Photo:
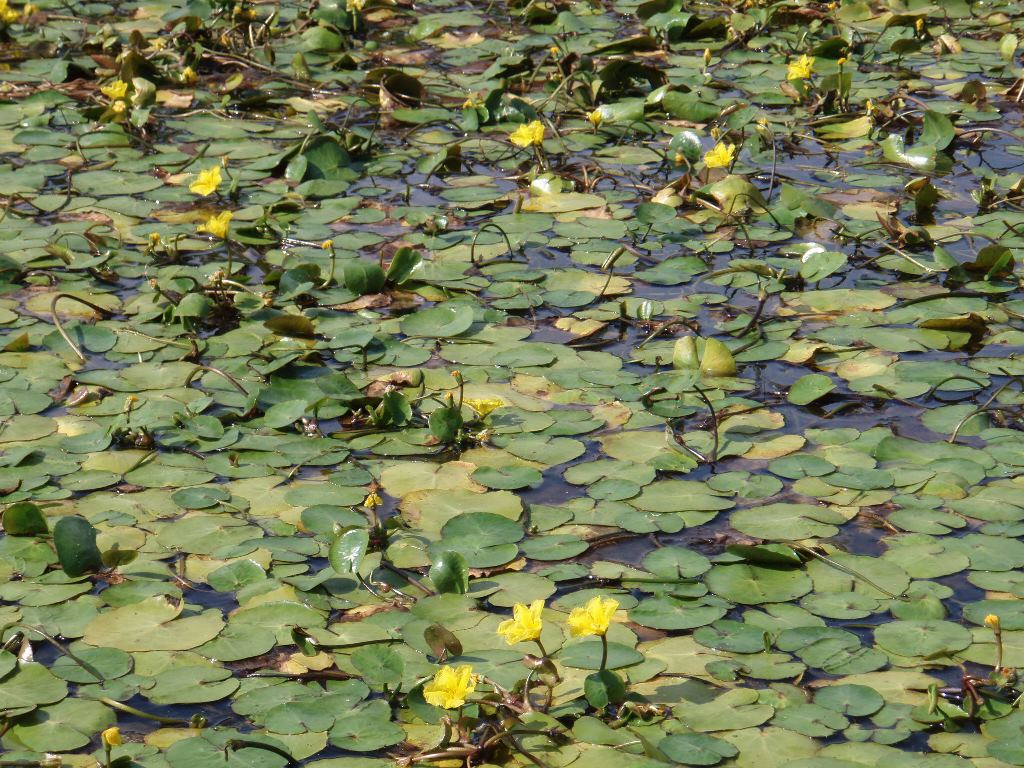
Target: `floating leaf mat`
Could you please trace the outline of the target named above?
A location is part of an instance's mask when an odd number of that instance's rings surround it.
[[[1012,0],[563,1],[237,0],[0,3],[0,765],[82,768],[369,768],[423,765],[655,768],[666,765],[810,768],[1001,768],[1024,765],[1024,444],[1024,129],[1023,10]]]

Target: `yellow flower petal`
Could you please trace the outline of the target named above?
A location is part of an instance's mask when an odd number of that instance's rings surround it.
[[[735,156],[735,145],[729,144],[719,143],[710,151],[705,154],[704,159],[705,166],[710,169],[713,168],[728,168],[732,163]]]
[[[212,194],[216,191],[222,180],[220,166],[213,166],[200,172],[198,178],[190,184],[189,189],[192,193],[203,196],[207,196]]]
[[[122,744],[122,738],[118,727],[112,727],[102,731],[101,738],[103,745],[109,747],[118,746]]]
[[[618,600],[603,596],[595,596],[582,607],[573,608],[567,622],[572,636],[604,635],[607,631],[612,617],[619,606]]]
[[[202,232],[206,232],[222,239],[227,237],[230,222],[234,214],[230,211],[224,211],[219,214],[209,217],[203,224],[198,227],[198,231]]]
[[[456,709],[464,705],[467,698],[475,689],[475,680],[472,672],[472,668],[469,664],[456,667],[444,666],[439,669],[432,680],[422,687],[424,698],[429,704],[447,709]]]
[[[532,146],[540,146],[543,142],[545,131],[543,123],[539,119],[520,126],[510,135],[510,141],[515,145],[524,148]]]
[[[128,89],[128,83],[122,80],[117,80],[110,84],[101,87],[99,91],[112,100],[122,99],[126,96]]]
[[[497,632],[504,637],[509,646],[517,643],[536,640],[540,637],[543,626],[543,622],[541,616],[544,606],[543,600],[535,600],[528,606],[521,603],[515,604],[513,608],[513,619],[502,621],[497,628]]]
[[[503,407],[505,404],[503,400],[496,398],[466,398],[463,402],[471,408],[482,418],[483,418],[498,408]]]
[[[803,55],[797,60],[790,62],[788,66],[787,77],[788,80],[797,80],[810,78],[813,71],[815,61],[814,57],[810,57]]]

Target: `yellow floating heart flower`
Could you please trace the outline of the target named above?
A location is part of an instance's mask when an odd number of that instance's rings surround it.
[[[121,745],[123,743],[119,728],[115,727],[111,727],[103,731],[101,735],[102,744],[106,747],[112,747]]]
[[[529,123],[519,126],[509,137],[511,142],[515,145],[524,148],[532,146],[540,146],[543,142],[545,131],[543,123],[537,119]]]
[[[216,191],[222,180],[221,170],[219,166],[213,166],[200,172],[198,178],[190,184],[189,189],[192,193],[203,196],[207,196],[212,194]]]
[[[122,99],[126,96],[128,89],[128,83],[122,80],[118,80],[100,88],[101,93],[112,100]]]
[[[423,691],[424,698],[429,704],[447,709],[456,709],[464,705],[468,696],[475,690],[475,679],[470,665],[463,665],[456,667],[444,666],[439,669],[432,680],[424,686]]]
[[[371,491],[364,500],[363,506],[367,508],[372,509],[382,505],[383,502],[381,497],[376,491]]]
[[[194,85],[197,81],[197,75],[194,69],[190,66],[187,66],[181,71],[180,76],[181,82],[186,85]]]
[[[11,24],[19,18],[19,13],[13,9],[9,8],[7,0],[0,0],[0,21],[7,24]]]
[[[612,617],[619,607],[619,603],[615,599],[603,596],[595,596],[582,607],[573,608],[567,621],[571,634],[576,637],[593,635],[604,636],[608,629]]]
[[[474,410],[481,418],[485,417],[496,409],[504,406],[504,401],[497,398],[465,398],[464,403]]]
[[[513,618],[500,623],[497,629],[498,633],[503,636],[509,645],[513,645],[517,643],[536,640],[540,637],[543,625],[541,616],[544,606],[544,600],[535,600],[528,606],[521,603],[516,603],[513,608]]]
[[[198,227],[198,231],[202,232],[206,232],[222,239],[226,238],[228,231],[230,222],[233,216],[232,211],[224,211],[219,214],[209,217],[203,224]]]
[[[733,163],[736,148],[734,144],[719,143],[711,150],[704,155],[704,162],[706,167],[710,169],[715,168],[727,168]]]
[[[604,120],[604,113],[599,109],[595,109],[587,114],[587,120],[592,124],[594,128],[598,128]]]
[[[815,58],[802,55],[799,59],[792,61],[788,64],[787,80],[798,80],[810,78],[815,64]]]
[[[346,0],[346,10],[350,13],[360,11],[362,11],[365,5],[366,0]]]

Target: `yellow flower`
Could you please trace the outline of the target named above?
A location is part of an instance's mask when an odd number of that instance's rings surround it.
[[[198,227],[198,231],[208,233],[223,239],[227,237],[230,222],[233,216],[232,211],[224,211],[219,214],[209,217],[206,222]]]
[[[587,114],[587,120],[593,125],[595,129],[600,126],[604,119],[604,115],[600,109],[595,109]]]
[[[326,250],[331,250],[334,246],[333,240],[327,239],[321,243],[321,249]]]
[[[814,57],[809,57],[806,55],[802,55],[799,60],[791,61],[788,66],[787,77],[788,80],[796,80],[805,79],[811,77],[815,61]]]
[[[873,103],[871,99],[867,99],[865,102],[865,112],[870,115],[873,111],[874,107]]]
[[[197,83],[197,75],[194,69],[190,66],[187,66],[181,71],[180,78],[183,84],[190,85]]]
[[[157,232],[151,232],[148,236],[149,243],[151,248],[154,248],[160,245],[162,241],[161,235]]]
[[[503,400],[496,398],[482,398],[476,399],[466,398],[463,402],[471,408],[482,418],[486,417],[491,412],[505,405]]]
[[[578,636],[596,635],[603,636],[607,631],[611,619],[620,604],[612,598],[601,596],[594,596],[585,606],[574,608],[571,612],[567,622],[572,636]]]
[[[705,48],[703,54],[703,59],[705,67],[709,65],[712,59],[712,55],[709,48]]]
[[[549,49],[549,54],[553,57],[557,57],[560,55],[560,51],[558,47],[552,44]]]
[[[845,57],[841,57],[837,60],[837,64],[840,68],[848,62],[848,59]]]
[[[200,172],[198,178],[190,184],[189,189],[192,193],[203,196],[207,196],[212,194],[216,191],[222,180],[221,170],[219,166],[213,166]]]
[[[350,13],[358,11],[362,11],[365,5],[366,0],[346,0],[346,10]]]
[[[103,731],[101,735],[102,744],[106,747],[112,747],[122,745],[122,740],[119,728],[115,727],[111,727]]]
[[[22,14],[25,19],[29,18],[35,14],[38,9],[33,3],[29,3],[22,7]]]
[[[1000,630],[1001,626],[1000,618],[994,614],[990,614],[985,617],[984,622],[985,626],[991,629],[998,631]]]
[[[424,698],[429,704],[447,709],[455,709],[464,705],[467,697],[475,690],[475,681],[471,666],[466,665],[456,667],[444,666],[439,669],[432,680],[424,686],[423,691]]]
[[[541,616],[544,606],[544,600],[535,600],[528,606],[521,603],[516,603],[513,608],[513,618],[500,623],[497,629],[498,634],[502,635],[509,645],[538,639],[541,634],[543,624]]]
[[[540,146],[543,142],[545,131],[543,123],[538,120],[519,126],[510,136],[510,141],[515,145],[524,148],[532,146]]]
[[[735,145],[731,144],[719,143],[711,150],[704,155],[704,162],[706,167],[710,169],[715,168],[724,168],[731,165],[735,156]]]
[[[127,108],[127,104],[124,100],[118,99],[113,102],[111,106],[112,111],[118,114],[123,114]]]
[[[122,99],[126,96],[128,88],[128,83],[122,80],[118,80],[110,84],[101,87],[99,91],[112,100]]]
[[[9,8],[7,0],[0,0],[0,21],[1,21],[7,24],[11,24],[19,18],[19,13],[13,9]]]
[[[372,509],[382,505],[382,500],[380,496],[377,492],[370,492],[363,501],[363,506]]]

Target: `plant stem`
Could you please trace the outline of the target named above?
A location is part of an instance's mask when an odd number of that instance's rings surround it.
[[[146,719],[165,724],[180,725],[186,724],[190,721],[180,718],[159,716],[145,712],[129,705],[114,700],[106,697],[101,697],[98,701],[112,708]]]

